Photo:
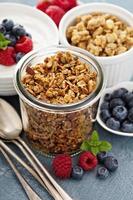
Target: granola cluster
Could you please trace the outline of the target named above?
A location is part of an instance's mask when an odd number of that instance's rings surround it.
[[[27,91],[39,100],[53,104],[67,104],[77,102],[83,99],[88,95],[93,92],[96,86],[97,80],[97,76],[96,72],[92,70],[91,66],[81,61],[70,53],[68,52],[58,52],[56,55],[46,58],[43,63],[38,64],[32,67],[27,67],[26,73],[22,79],[22,82]],[[33,107],[24,102],[21,102],[23,113],[23,123],[27,125],[24,127],[25,131],[30,142],[36,147],[42,151],[48,154],[69,153],[73,153],[77,151],[85,138],[88,138],[91,132],[93,124],[92,121],[92,115],[95,116],[97,104],[96,104],[91,107],[76,111],[72,111],[67,113],[62,111],[63,112],[52,113],[43,111]]]
[[[26,71],[27,72],[22,81],[26,90],[38,99],[46,102],[52,104],[68,104],[77,102],[83,99],[93,92],[96,87],[97,81],[97,74],[94,70],[93,71],[89,65],[81,61],[75,56],[68,52],[58,52],[56,55],[49,57],[46,58],[43,63],[38,64],[32,67],[33,68],[28,67]]]
[[[95,12],[96,13],[87,14],[82,16],[78,16],[76,19],[75,24],[69,27],[68,28],[66,34],[68,40],[71,45],[77,46],[84,49],[88,51],[96,56],[112,56],[120,54],[127,51],[132,47],[133,47],[133,27],[131,27],[123,21],[117,17],[113,15],[105,13]]]

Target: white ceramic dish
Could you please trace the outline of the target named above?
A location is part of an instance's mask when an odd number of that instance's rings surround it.
[[[0,20],[1,22],[4,18],[8,18],[11,19],[16,23],[18,23],[24,26],[25,28],[32,36],[34,48],[35,49],[52,45],[58,45],[59,41],[58,30],[56,26],[52,20],[45,14],[35,8],[26,5],[13,3],[0,3]],[[0,83],[3,83],[3,89],[6,89],[7,83],[7,82],[11,84],[12,84],[13,89],[13,79],[14,69],[16,65],[9,67],[7,67],[0,65]],[[0,89],[0,95],[3,94]],[[4,88],[4,84],[5,82],[5,86]],[[6,94],[8,95],[7,91]],[[12,90],[11,93],[12,95]]]
[[[65,14],[60,23],[59,27],[59,31],[60,41],[62,44],[67,46],[70,45],[67,40],[66,35],[66,31],[68,26],[72,24],[77,16],[97,11],[99,12],[103,12],[112,14],[117,16],[121,19],[128,23],[131,26],[133,26],[133,14],[128,11],[125,9],[115,5],[106,3],[90,3],[82,5],[81,5],[75,8],[74,8]],[[107,80],[107,86],[109,87],[123,81],[128,81],[132,79],[133,77],[133,48],[126,52],[116,56],[108,57],[96,57],[99,62],[103,67]]]
[[[117,135],[126,136],[133,137],[133,133],[125,133],[120,131],[116,131],[111,129],[107,127],[105,123],[101,120],[100,115],[100,107],[104,99],[105,94],[107,93],[111,93],[115,90],[119,88],[125,88],[129,90],[129,91],[133,91],[133,82],[129,81],[131,82],[122,82],[118,84],[117,85],[110,88],[105,89],[100,100],[99,106],[97,114],[97,120],[100,125],[106,130],[109,132],[113,133]]]

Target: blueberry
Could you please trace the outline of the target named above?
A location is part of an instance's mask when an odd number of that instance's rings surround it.
[[[133,102],[133,93],[131,92],[127,92],[129,93],[125,93],[123,96],[123,100],[128,103],[128,102],[132,100]]]
[[[20,52],[16,54],[16,62],[20,62],[19,61],[25,54]]]
[[[71,173],[72,178],[79,180],[81,180],[83,176],[84,172],[82,168],[78,166],[74,166],[72,170],[72,175]]]
[[[128,92],[128,90],[124,88],[122,88],[115,90],[112,94],[112,98],[121,98],[124,94]]]
[[[100,109],[102,110],[107,109],[108,111],[109,107],[109,102],[106,102],[106,101],[102,103]]]
[[[124,101],[120,98],[115,98],[111,100],[110,103],[110,108],[112,109],[117,106],[124,106],[125,105]]]
[[[16,37],[15,36],[8,33],[8,34],[5,35],[5,38],[9,40],[11,43],[10,42],[9,46],[15,46],[15,45],[17,41]]]
[[[104,123],[108,118],[110,118],[111,117],[110,112],[107,110],[105,109],[100,112],[100,116]]]
[[[109,171],[114,172],[118,167],[118,161],[115,157],[111,156],[109,157],[107,157],[104,162],[104,165]]]
[[[120,121],[121,121],[125,120],[128,114],[128,112],[126,108],[127,107],[121,106],[117,106],[113,109],[112,113],[114,117]]]
[[[97,170],[97,177],[101,179],[105,179],[109,176],[109,172],[107,168],[103,167],[99,167]]]
[[[115,130],[119,130],[120,126],[120,122],[112,117],[110,118],[106,121],[107,128],[108,127],[111,129]]]
[[[129,100],[131,101],[127,102],[128,107],[131,108],[133,107],[133,100]]]
[[[99,162],[99,163],[103,163],[103,162],[108,155],[107,152],[103,152],[105,151],[101,152],[97,154],[97,158]]]
[[[132,107],[129,111],[128,118],[132,123],[133,121],[133,109]]]
[[[8,19],[4,19],[2,22],[2,25],[5,27],[6,31],[11,31],[14,25],[14,22],[12,20]]]
[[[15,25],[12,30],[12,32],[16,37],[21,36],[27,35],[26,34],[26,32],[23,26],[19,25]]]
[[[26,33],[26,36],[32,39],[32,35],[30,33]]]
[[[110,101],[112,97],[111,93],[106,93],[104,97],[105,102],[106,101]]]
[[[5,27],[1,24],[0,25],[0,33],[1,33],[5,34],[6,32],[6,31]]]
[[[133,133],[133,123],[127,120],[128,121],[124,121],[122,124],[121,129],[122,132],[130,133]]]

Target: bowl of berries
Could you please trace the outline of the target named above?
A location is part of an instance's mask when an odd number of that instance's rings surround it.
[[[19,60],[25,55],[31,51],[38,48],[53,45],[58,45],[59,42],[58,31],[57,27],[51,19],[40,11],[32,7],[24,5],[12,3],[0,3],[0,72],[1,70],[0,77],[0,95],[12,95],[16,94],[13,84],[13,76],[15,67]]]
[[[97,119],[98,123],[105,129],[112,133],[123,136],[133,136],[133,82],[122,82],[117,85],[113,87],[106,89],[105,90],[101,98],[98,110]]]
[[[64,15],[70,10],[75,7],[77,7],[77,6],[82,4],[82,2],[75,0],[38,0],[37,5],[36,3],[36,8],[40,10],[44,13],[48,15],[55,23],[57,26],[58,27],[61,20]]]

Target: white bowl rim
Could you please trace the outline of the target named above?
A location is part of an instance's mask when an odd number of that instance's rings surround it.
[[[126,136],[133,137],[133,133],[127,133],[119,131],[116,131],[107,127],[105,123],[101,120],[100,115],[100,106],[103,101],[103,98],[106,93],[108,93],[112,92],[117,89],[123,87],[127,88],[128,90],[129,86],[132,86],[133,89],[133,81],[123,81],[125,82],[121,82],[114,86],[109,88],[106,88],[102,94],[99,104],[96,118],[97,121],[103,128],[109,132],[110,132],[114,134],[122,136]]]
[[[9,6],[13,7],[13,6],[26,8],[31,10],[31,9],[36,11],[41,15],[44,17],[45,14],[45,18],[47,18],[55,29],[56,35],[59,36],[59,35],[58,30],[58,29],[53,21],[49,16],[38,9],[35,9],[37,8],[23,3],[8,2],[7,2],[0,2],[0,6],[7,6],[11,7]],[[59,38],[58,36],[58,41],[59,39]]]
[[[59,25],[59,32],[60,42],[64,44],[62,45],[68,45],[66,46],[70,45],[67,40],[65,36],[64,35],[63,30],[62,32],[65,22],[66,24],[66,20],[68,17],[72,17],[71,18],[73,22],[72,14],[77,11],[77,12],[85,7],[95,6],[97,9],[97,7],[102,5],[104,8],[104,6],[108,7],[107,6],[113,9],[114,8],[128,15],[128,17],[132,18],[133,20],[133,14],[124,8],[117,5],[116,5],[109,3],[98,2],[94,2],[92,3],[88,3],[80,5],[72,9],[65,14],[61,20],[60,24]],[[116,59],[119,59],[121,61],[123,60],[125,56],[127,56],[131,54],[133,54],[133,46],[132,48],[125,52],[118,55],[105,57],[95,56],[98,60],[99,61],[103,63],[108,61],[109,62],[116,61]],[[123,17],[124,19],[124,14]],[[113,12],[112,13],[113,15]]]

